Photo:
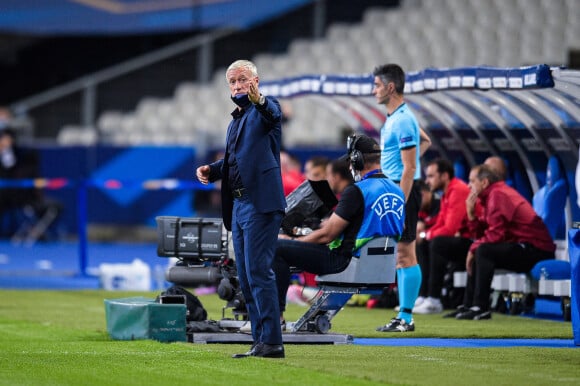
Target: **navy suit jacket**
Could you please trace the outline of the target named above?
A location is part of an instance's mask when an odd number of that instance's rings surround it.
[[[243,185],[258,213],[265,213],[277,211],[284,211],[286,203],[283,191],[280,164],[281,130],[281,109],[278,101],[272,97],[266,97],[266,102],[261,106],[251,104],[246,110],[242,117],[235,144],[235,156]],[[227,161],[229,155],[226,145],[226,153],[223,159],[210,164],[210,172],[209,181],[212,182],[221,179],[222,212],[225,228],[231,230],[233,199],[228,176],[229,169]],[[233,120],[229,126],[225,144],[229,143]]]

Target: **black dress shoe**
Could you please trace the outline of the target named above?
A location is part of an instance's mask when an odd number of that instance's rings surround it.
[[[234,354],[233,353],[232,358],[243,358],[251,356],[254,356],[255,351],[260,347],[263,345],[260,343],[255,343],[251,346],[250,350],[245,353],[241,354]]]
[[[443,318],[456,318],[457,316],[458,315],[465,312],[469,310],[470,309],[462,305],[458,307],[457,306],[456,310],[451,312],[444,315],[443,314]]]
[[[486,320],[491,319],[491,312],[489,311],[477,310],[470,309],[465,312],[461,313],[456,316],[456,319],[463,320]]]
[[[285,353],[283,344],[276,345],[264,344],[260,344],[256,349],[252,355],[256,357],[273,358],[285,358]]]

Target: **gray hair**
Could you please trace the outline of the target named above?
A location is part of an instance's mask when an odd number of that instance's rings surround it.
[[[472,170],[477,172],[476,177],[481,181],[485,180],[483,179],[488,179],[490,184],[492,184],[501,180],[497,172],[487,165],[483,164],[472,167]]]
[[[230,65],[226,71],[226,81],[227,79],[227,74],[231,71],[237,69],[243,69],[247,70],[251,72],[252,76],[258,76],[257,68],[254,63],[248,60],[237,60]]]

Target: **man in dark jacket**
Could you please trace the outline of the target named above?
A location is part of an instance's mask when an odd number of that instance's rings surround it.
[[[222,179],[222,214],[226,228],[231,231],[241,289],[245,299],[251,323],[254,343],[247,353],[234,355],[235,359],[250,356],[281,358],[285,356],[282,338],[275,278],[272,266],[278,233],[286,204],[283,191],[280,164],[281,130],[282,113],[278,101],[271,97],[265,97],[258,90],[259,79],[256,66],[248,60],[238,60],[230,65],[226,72],[232,100],[238,106],[232,113],[233,118],[228,128],[224,158],[209,165],[200,166],[196,173],[198,179],[204,184]]]

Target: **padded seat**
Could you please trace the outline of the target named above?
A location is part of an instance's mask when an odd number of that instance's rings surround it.
[[[568,192],[568,186],[563,169],[560,162],[556,156],[551,156],[548,161],[546,176],[546,184],[534,194],[533,201],[533,205],[534,209],[544,222],[553,239],[563,239],[565,236],[565,209]]]
[[[339,273],[317,276],[316,280],[320,290],[314,299],[313,304],[298,321],[287,326],[291,332],[305,331],[325,333],[331,328],[331,320],[346,304],[353,294],[368,293],[376,293],[395,281],[396,267],[396,239],[392,237],[379,237],[370,241],[361,248],[360,256],[354,256],[345,270]]]
[[[383,287],[387,285],[395,282],[396,268],[396,240],[392,237],[380,237],[370,241],[362,247],[360,257],[354,256],[345,270],[338,273],[319,276],[316,279],[319,286],[324,284],[328,285],[351,286],[379,286]]]

